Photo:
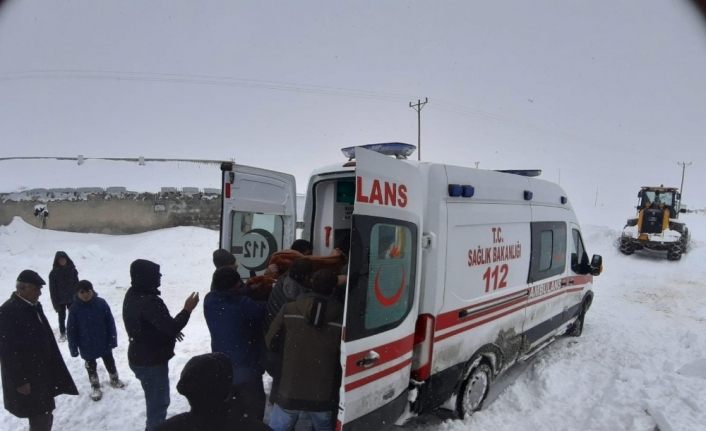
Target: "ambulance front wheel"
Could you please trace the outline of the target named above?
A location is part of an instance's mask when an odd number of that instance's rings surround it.
[[[487,396],[492,378],[492,370],[487,364],[481,363],[473,369],[461,386],[457,399],[457,414],[462,418],[476,411],[480,410]]]

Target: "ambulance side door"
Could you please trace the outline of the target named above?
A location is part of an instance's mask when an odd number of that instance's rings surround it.
[[[589,255],[584,244],[579,226],[573,222],[569,224],[570,231],[569,235],[570,245],[568,249],[569,256],[570,270],[569,275],[566,279],[567,287],[567,299],[565,320],[569,320],[575,317],[579,314],[582,300],[584,296],[591,288],[593,276],[591,274],[590,262]]]
[[[276,251],[288,248],[295,239],[296,217],[296,188],[294,176],[288,174],[225,162],[221,167],[222,173],[222,201],[220,239],[220,247],[230,251],[235,255],[238,265],[238,271],[243,279],[262,274],[265,269],[270,256]]]
[[[341,347],[342,380],[337,428],[347,430],[370,430],[394,423],[408,406],[408,392],[415,325],[417,317],[421,260],[421,223],[423,201],[421,177],[416,166],[357,147],[356,152],[356,195],[352,220],[351,245],[345,306],[344,325]]]

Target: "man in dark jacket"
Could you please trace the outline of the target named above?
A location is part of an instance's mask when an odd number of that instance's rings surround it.
[[[187,398],[191,407],[191,411],[174,416],[158,427],[158,431],[272,431],[266,424],[254,419],[244,418],[239,404],[230,397],[231,382],[233,377],[231,363],[227,356],[221,353],[211,353],[193,357],[188,361],[183,370],[176,390]]]
[[[301,295],[297,300],[284,306],[273,322],[266,336],[267,347],[271,349],[281,348],[283,353],[283,363],[278,389],[271,396],[275,404],[270,416],[269,425],[276,431],[288,431],[301,412],[309,417],[315,431],[332,430],[334,422],[333,411],[337,404],[338,392],[341,377],[340,364],[340,351],[341,325],[343,308],[339,302],[330,297],[337,283],[337,274],[330,270],[324,269],[316,272],[312,278],[312,292]]]
[[[128,358],[130,367],[140,381],[145,394],[146,408],[146,431],[152,431],[165,420],[170,401],[169,394],[168,361],[174,356],[175,341],[183,337],[180,331],[186,326],[191,313],[198,303],[198,293],[192,293],[186,300],[182,311],[172,318],[160,295],[158,288],[161,284],[160,266],[150,261],[139,259],[133,262],[130,267],[131,285],[125,296],[123,304],[123,319],[129,339]]]
[[[29,418],[30,431],[51,430],[53,421],[54,397],[61,394],[77,395],[78,391],[67,369],[58,347],[51,328],[38,301],[44,281],[35,271],[25,270],[19,274],[16,284],[16,290],[0,308],[0,362],[5,408],[14,415],[21,418]]]
[[[265,312],[265,303],[257,302],[245,295],[242,290],[242,282],[235,267],[222,267],[215,271],[212,281],[212,289],[204,298],[204,313],[211,337],[212,351],[224,353],[229,359],[233,370],[233,396],[242,407],[245,414],[251,418],[262,420],[264,415],[265,395],[262,378],[264,371],[264,348],[263,320]]]
[[[64,251],[57,251],[54,258],[53,267],[49,275],[49,287],[52,304],[58,315],[60,335],[59,341],[66,341],[66,313],[73,301],[76,291],[76,286],[79,280],[77,270],[73,262]]]

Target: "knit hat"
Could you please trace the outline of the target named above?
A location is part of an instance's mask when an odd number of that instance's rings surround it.
[[[213,291],[214,290],[223,291],[228,290],[234,287],[239,287],[242,283],[241,278],[239,274],[235,268],[229,266],[225,266],[217,269],[213,274],[211,287]]]
[[[29,283],[41,288],[41,287],[47,283],[41,278],[37,272],[30,270],[24,270],[18,275],[17,282]]]
[[[230,397],[233,374],[232,366],[229,359],[225,354],[218,352],[193,356],[183,368],[180,379],[177,385],[177,391],[186,397],[193,408],[212,408],[226,401]]]
[[[215,267],[218,268],[225,266],[235,265],[236,259],[232,253],[225,249],[218,249],[213,252],[213,262]]]
[[[90,291],[94,290],[91,282],[87,280],[81,280],[77,283],[76,290],[79,291]]]

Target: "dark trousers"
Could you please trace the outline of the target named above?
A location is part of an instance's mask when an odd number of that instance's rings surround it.
[[[35,416],[29,418],[29,426],[30,431],[51,431],[52,426],[53,422],[53,415],[50,411],[48,413]]]
[[[170,403],[168,365],[166,364],[155,366],[136,366],[130,363],[130,367],[139,381],[140,380],[145,396],[146,410],[146,431],[154,431],[159,425],[165,421],[168,407]]]
[[[113,359],[112,350],[105,355],[101,357],[103,361],[105,367],[109,374],[112,375],[117,374],[117,371],[114,358]],[[89,376],[89,379],[94,386],[94,380],[97,384],[98,380],[97,369],[97,360],[93,359],[95,360],[85,361],[85,366]]]
[[[236,377],[236,383],[233,384],[232,388],[234,401],[240,408],[243,415],[251,419],[259,421],[263,421],[266,400],[261,371],[254,371],[239,369],[235,370],[240,373],[240,378]]]
[[[65,335],[66,333],[66,323],[67,309],[69,308],[70,304],[59,304],[56,310],[58,314],[58,315],[60,334]]]

